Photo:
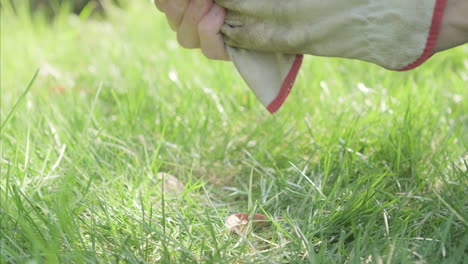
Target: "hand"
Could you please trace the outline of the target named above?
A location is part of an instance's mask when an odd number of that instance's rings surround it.
[[[224,60],[230,60],[226,50],[223,38],[220,32],[221,26],[223,25],[225,16],[225,9],[213,3],[213,0],[154,0],[155,5],[161,12],[165,13],[170,26],[177,34],[177,40],[182,47],[190,49],[200,48],[203,54],[209,59]]]

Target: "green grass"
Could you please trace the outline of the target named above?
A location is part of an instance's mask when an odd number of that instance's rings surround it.
[[[108,20],[86,20],[63,14],[50,24],[39,13],[32,18],[22,11],[16,17],[4,6],[1,13],[1,94],[0,263],[357,263],[466,263],[468,212],[468,150],[468,45],[439,54],[421,67],[404,73],[386,71],[374,65],[348,60],[307,57],[294,90],[283,108],[275,115],[269,115],[244,84],[230,63],[207,61],[198,52],[180,49],[162,16],[147,2],[130,5],[126,11],[111,10]],[[237,212],[260,213],[284,218],[245,237],[228,234],[224,225],[226,216]],[[170,172],[186,185],[182,193],[163,195],[158,172]],[[39,74],[27,94],[26,87],[39,67]]]

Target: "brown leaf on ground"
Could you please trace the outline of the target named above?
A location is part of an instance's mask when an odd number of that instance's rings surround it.
[[[64,86],[58,85],[54,85],[49,87],[49,92],[52,94],[64,94],[66,92],[66,88]]]
[[[185,188],[184,184],[178,179],[174,176],[170,174],[163,172],[156,174],[157,179],[165,181],[163,182],[165,195],[166,194],[179,194],[183,192]]]
[[[251,216],[247,213],[238,213],[228,216],[225,222],[225,226],[227,227],[229,233],[234,234],[242,235],[246,235],[253,229],[261,227],[266,225],[270,222],[267,216],[260,214],[255,214]]]

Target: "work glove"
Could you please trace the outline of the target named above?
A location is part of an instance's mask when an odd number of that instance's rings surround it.
[[[354,59],[370,62],[391,70],[408,70],[420,65],[433,54],[438,35],[446,0],[270,0],[215,0],[216,3],[227,10],[225,22],[221,30],[230,56],[239,72],[261,102],[273,113],[277,111],[286,99],[299,71],[303,54]]]

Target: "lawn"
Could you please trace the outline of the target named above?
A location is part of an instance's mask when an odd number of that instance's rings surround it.
[[[147,1],[133,1],[125,10],[111,9],[106,19],[88,18],[86,13],[76,16],[63,12],[51,23],[40,13],[30,16],[21,8],[15,16],[6,5],[1,9],[1,94],[0,263],[467,263],[468,233],[468,45],[436,55],[424,65],[410,72],[390,72],[370,64],[349,60],[307,57],[291,95],[277,115],[270,115],[247,88],[231,63],[206,60],[198,51],[180,49],[162,15]],[[266,214],[272,222],[245,235],[229,234],[224,224],[226,217],[239,212]],[[173,185],[167,183],[169,173],[174,176]],[[38,68],[36,79],[28,86]]]

